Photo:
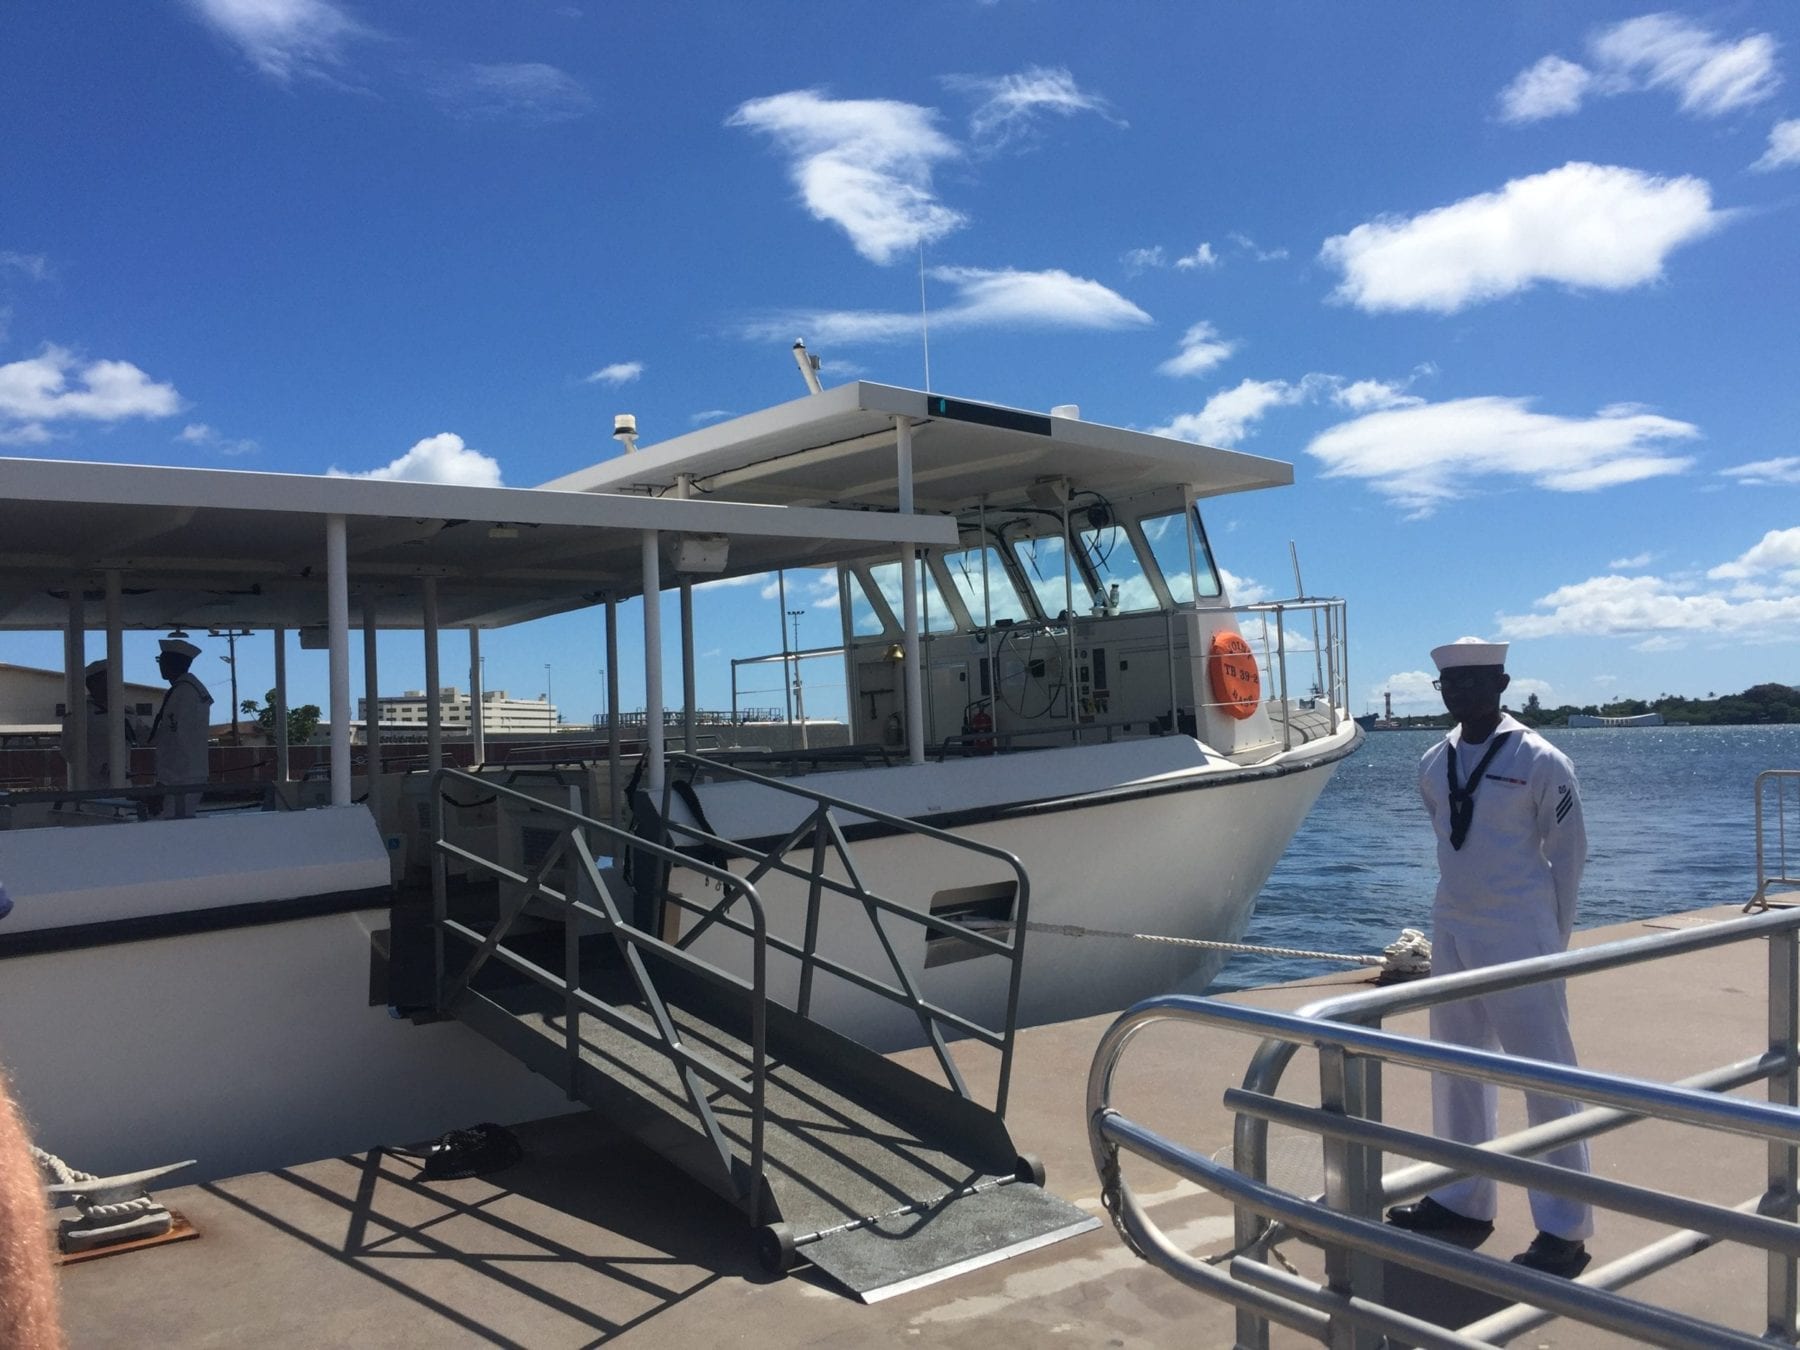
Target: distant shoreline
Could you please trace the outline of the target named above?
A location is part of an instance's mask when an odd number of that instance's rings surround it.
[[[1563,728],[1572,714],[1608,717],[1629,717],[1660,713],[1666,726],[1753,725],[1779,725],[1800,723],[1800,687],[1774,683],[1758,684],[1740,693],[1696,699],[1664,694],[1652,701],[1625,699],[1603,705],[1562,705],[1552,708],[1542,707],[1534,694],[1522,708],[1507,708],[1508,713],[1532,728]],[[1397,717],[1378,729],[1447,730],[1451,722],[1442,714]]]

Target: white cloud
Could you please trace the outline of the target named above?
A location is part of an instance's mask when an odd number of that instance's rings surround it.
[[[1040,114],[1051,113],[1066,117],[1091,112],[1122,126],[1103,97],[1080,90],[1067,68],[1029,67],[1017,73],[998,77],[944,76],[946,87],[983,99],[970,118],[970,136],[979,147],[997,149],[1030,136]]]
[[[1055,269],[1033,272],[1015,270],[939,267],[929,275],[956,288],[956,300],[931,310],[929,320],[932,331],[988,327],[1114,330],[1151,323],[1148,313],[1098,282]],[[804,331],[811,340],[844,344],[888,341],[915,336],[919,327],[919,314],[906,311],[806,311],[786,313],[746,324],[743,335],[760,340]]]
[[[1233,605],[1244,605],[1255,604],[1271,598],[1271,592],[1266,586],[1252,578],[1238,576],[1223,567],[1218,567],[1220,580],[1226,594]],[[1293,650],[1291,633],[1289,650]]]
[[[479,121],[512,120],[535,124],[548,124],[578,119],[592,110],[594,102],[584,85],[554,65],[527,61],[523,63],[471,64],[442,71],[427,81],[427,90],[440,107],[454,116]]]
[[[1589,95],[1611,96],[1657,88],[1675,94],[1682,112],[1704,117],[1716,117],[1760,103],[1771,97],[1782,80],[1775,61],[1778,42],[1768,33],[1753,33],[1733,43],[1680,16],[1664,13],[1636,17],[1597,31],[1587,44],[1592,68],[1550,54],[1518,75],[1500,95],[1502,121],[1524,123],[1575,113]]]
[[[1332,400],[1337,405],[1359,413],[1383,409],[1421,405],[1424,401],[1421,397],[1407,393],[1404,385],[1388,381],[1366,379],[1348,383],[1333,391]]]
[[[1508,182],[1500,191],[1478,195],[1410,218],[1383,217],[1326,240],[1319,256],[1345,273],[1332,297],[1368,311],[1421,310],[1451,313],[1478,302],[1515,294],[1543,281],[1599,290],[1623,290],[1659,279],[1668,253],[1717,229],[1724,215],[1712,209],[1710,187],[1698,177],[1660,178],[1627,168],[1572,162],[1557,169]]]
[[[1228,447],[1242,440],[1252,426],[1272,408],[1299,403],[1313,392],[1305,381],[1295,384],[1279,380],[1263,381],[1246,378],[1235,387],[1213,395],[1199,412],[1178,415],[1169,424],[1154,429],[1154,434],[1165,435],[1206,445]]]
[[[1290,256],[1287,248],[1263,249],[1250,237],[1240,232],[1232,232],[1227,237],[1240,251],[1249,254],[1256,262],[1267,262],[1285,260]]]
[[[689,415],[689,424],[696,426],[730,417],[732,412],[727,409],[707,409]]]
[[[1502,121],[1514,123],[1529,122],[1576,112],[1595,78],[1585,67],[1555,55],[1548,55],[1518,75],[1500,95]]]
[[[1229,358],[1236,351],[1238,343],[1222,338],[1211,323],[1199,322],[1190,327],[1182,337],[1177,354],[1161,363],[1157,368],[1160,373],[1173,376],[1194,376],[1203,374]]]
[[[13,251],[0,251],[0,270],[10,270],[19,272],[32,281],[41,282],[50,279],[51,271],[48,258],[41,254],[30,254]]]
[[[502,486],[500,466],[495,459],[467,446],[459,435],[446,432],[419,440],[405,453],[382,468],[358,473],[347,473],[333,466],[328,472],[331,476],[369,479],[440,483],[482,487]]]
[[[1647,413],[1608,410],[1587,419],[1531,412],[1529,399],[1478,397],[1377,411],[1333,427],[1314,438],[1306,451],[1324,463],[1326,477],[1358,477],[1417,516],[1428,515],[1438,503],[1463,495],[1472,482],[1491,477],[1519,477],[1543,489],[1567,492],[1584,491],[1686,471],[1693,459],[1663,452],[1660,446],[1700,436],[1695,425]]]
[[[1800,456],[1786,456],[1757,461],[1727,468],[1720,471],[1723,476],[1734,478],[1743,486],[1800,486]]]
[[[1220,260],[1210,243],[1202,241],[1193,252],[1175,261],[1174,265],[1177,269],[1190,270],[1201,268],[1215,268]]]
[[[1129,275],[1136,275],[1148,269],[1160,268],[1166,265],[1166,255],[1162,245],[1129,249],[1123,256],[1121,260]]]
[[[1648,565],[1652,559],[1652,554],[1648,552],[1642,552],[1633,556],[1612,560],[1607,564],[1609,568],[1615,571],[1639,569]]]
[[[960,153],[955,144],[936,129],[933,109],[889,100],[832,100],[813,90],[799,90],[744,102],[727,120],[727,125],[765,133],[790,157],[789,172],[809,213],[844,230],[859,254],[882,265],[919,245],[939,239],[964,223],[964,216],[937,201],[931,182],[933,165]]]
[[[1676,92],[1681,110],[1703,116],[1717,116],[1771,98],[1781,79],[1775,65],[1776,40],[1767,33],[1754,33],[1734,43],[1721,41],[1710,31],[1672,14],[1653,14],[1625,21],[1599,33],[1589,46],[1600,69],[1646,86]]]
[[[1748,578],[1771,572],[1785,572],[1800,568],[1800,527],[1770,531],[1755,545],[1732,562],[1712,568],[1707,574],[1709,580],[1726,580]]]
[[[1800,639],[1800,586],[1789,586],[1777,593],[1742,600],[1725,591],[1653,576],[1624,577],[1609,574],[1555,589],[1534,602],[1534,613],[1499,616],[1499,631],[1504,638],[1591,637],[1638,638],[1640,650],[1668,649],[1685,635],[1724,636],[1753,641]]]
[[[1763,155],[1751,165],[1752,169],[1764,172],[1800,165],[1800,118],[1778,121],[1770,131],[1768,147]]]
[[[342,47],[350,40],[366,34],[366,30],[331,0],[186,0],[190,9],[241,50],[261,72],[284,84],[297,75],[323,77],[342,62]]]
[[[40,423],[28,422],[13,426],[0,426],[0,445],[35,445],[48,443],[54,438],[51,432]]]
[[[38,422],[71,419],[112,422],[134,417],[158,418],[174,414],[181,408],[181,398],[172,385],[153,382],[145,372],[129,362],[106,360],[83,363],[66,349],[48,345],[39,356],[0,366],[0,421]]]
[[[1441,697],[1432,687],[1437,674],[1423,670],[1411,670],[1392,673],[1380,685],[1378,692],[1390,695],[1393,703],[1400,709],[1421,709],[1434,712],[1442,709]]]
[[[584,378],[584,382],[593,383],[603,383],[618,386],[635,381],[641,377],[645,368],[644,362],[639,361],[614,362],[596,370]]]
[[[182,443],[209,448],[223,455],[236,456],[254,453],[260,448],[254,440],[226,438],[215,429],[206,423],[189,423],[173,438]]]

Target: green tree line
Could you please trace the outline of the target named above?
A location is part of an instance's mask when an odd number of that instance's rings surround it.
[[[1720,696],[1709,692],[1705,699],[1663,694],[1651,700],[1626,698],[1603,704],[1543,706],[1535,693],[1514,714],[1521,722],[1534,727],[1563,725],[1572,713],[1614,717],[1659,713],[1670,725],[1715,725],[1780,724],[1800,722],[1800,688],[1778,683],[1762,683],[1738,693]]]

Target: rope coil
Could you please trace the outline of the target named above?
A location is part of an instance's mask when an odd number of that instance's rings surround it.
[[[99,1220],[114,1220],[161,1209],[160,1203],[148,1194],[113,1203],[95,1203],[84,1194],[77,1194],[73,1196],[74,1206],[84,1218]],[[42,1174],[59,1185],[70,1186],[98,1183],[105,1179],[72,1167],[59,1157],[33,1145],[30,1151]]]

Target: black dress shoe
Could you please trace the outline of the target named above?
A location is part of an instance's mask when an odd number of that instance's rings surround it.
[[[1393,1207],[1387,1212],[1386,1220],[1390,1225],[1413,1232],[1462,1238],[1484,1239],[1494,1231],[1492,1222],[1473,1218],[1454,1211],[1427,1196],[1416,1203]]]
[[[1583,1241],[1561,1238],[1541,1230],[1528,1249],[1512,1258],[1513,1263],[1564,1278],[1574,1279],[1592,1260]]]

